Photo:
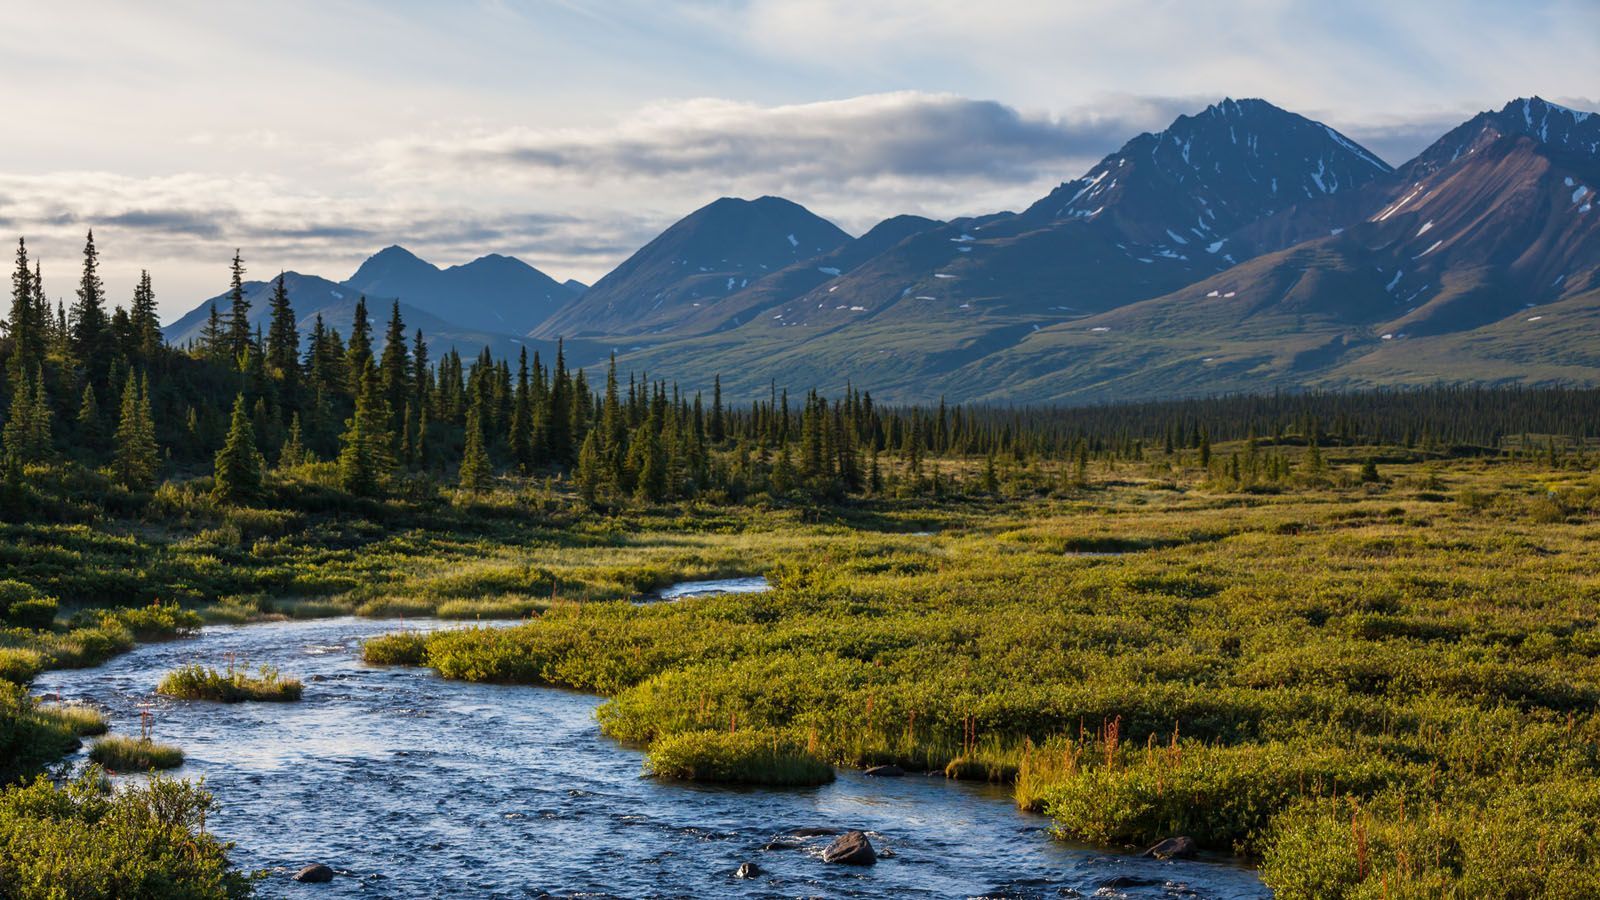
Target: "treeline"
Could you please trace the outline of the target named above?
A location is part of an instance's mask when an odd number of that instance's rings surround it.
[[[953,458],[986,460],[972,486],[992,489],[997,471],[1051,460],[1079,479],[1089,458],[1122,460],[1194,450],[1204,466],[1216,441],[1249,441],[1243,464],[1248,475],[1258,446],[1382,444],[1422,448],[1531,446],[1528,434],[1542,435],[1544,453],[1580,451],[1600,419],[1600,390],[1458,387],[1285,394],[1079,407],[885,406],[854,387],[833,400],[812,392],[794,397],[774,386],[766,398],[742,404],[725,403],[718,378],[707,395],[643,376],[618,376],[614,361],[598,386],[568,365],[559,344],[553,361],[523,351],[515,361],[483,353],[465,359],[452,348],[435,356],[421,330],[408,330],[395,302],[380,335],[362,297],[347,336],[318,317],[303,330],[281,276],[274,282],[264,331],[252,318],[240,255],[232,259],[230,291],[211,312],[198,340],[179,348],[162,338],[151,277],[143,273],[126,307],[107,298],[91,232],[71,305],[47,301],[42,268],[19,239],[1,353],[4,421],[0,436],[7,485],[19,484],[26,465],[71,462],[99,470],[132,492],[151,491],[164,477],[212,474],[218,499],[246,503],[262,490],[268,467],[318,469],[352,495],[379,496],[408,480],[455,480],[464,490],[481,491],[499,474],[564,477],[595,503],[630,498],[653,501],[715,494],[736,501],[753,492],[837,497],[894,489],[940,491],[952,475],[926,461]],[[1270,479],[1287,475],[1288,463],[1266,454],[1261,465]]]

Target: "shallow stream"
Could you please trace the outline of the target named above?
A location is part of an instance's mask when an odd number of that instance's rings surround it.
[[[220,804],[209,827],[237,845],[232,858],[242,868],[272,870],[260,889],[264,897],[352,897],[725,896],[1265,898],[1270,895],[1251,870],[1223,862],[1156,862],[1051,841],[1045,818],[1018,813],[1005,790],[932,777],[874,778],[843,771],[835,784],[813,789],[737,789],[663,782],[641,776],[643,754],[603,737],[593,717],[600,698],[556,689],[449,682],[421,669],[371,667],[359,661],[361,640],[398,629],[460,628],[460,623],[338,619],[211,627],[192,639],[146,645],[93,669],[47,672],[36,681],[36,692],[89,702],[108,711],[114,732],[137,733],[141,703],[154,706],[156,739],[183,746],[188,759],[177,775],[203,779]],[[243,666],[274,665],[306,682],[301,703],[224,705],[157,698],[152,692],[164,672],[193,661],[222,666],[230,653]],[[797,828],[861,828],[888,857],[866,870],[823,864],[818,857],[828,837],[807,838],[799,850],[762,850],[774,837]],[[329,886],[296,885],[287,876],[310,862],[325,862],[342,874]],[[768,873],[750,881],[732,876],[748,860]]]

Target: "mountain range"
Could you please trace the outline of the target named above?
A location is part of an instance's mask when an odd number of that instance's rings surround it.
[[[395,246],[376,254],[345,282],[286,275],[297,312],[347,329],[355,294],[385,306],[396,297],[409,328],[420,327],[434,346],[546,349],[566,337],[569,363],[593,366],[615,351],[621,365],[704,387],[718,373],[731,393],[762,393],[770,382],[835,391],[849,380],[888,400],[1089,401],[1191,394],[1446,381],[1600,383],[1600,215],[1592,207],[1600,181],[1600,117],[1531,98],[1474,116],[1396,169],[1339,131],[1261,100],[1227,100],[1140,136],[1023,210],[941,222],[914,216],[891,217],[857,238],[782,197],[717,200],[677,222],[588,289],[499,255],[442,270]],[[166,329],[172,341],[195,337],[211,300]],[[253,315],[264,314],[267,285],[252,282]]]

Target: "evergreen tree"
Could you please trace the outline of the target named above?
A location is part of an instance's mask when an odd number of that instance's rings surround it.
[[[227,339],[216,304],[212,303],[209,307],[208,317],[200,332],[199,349],[202,357],[215,362],[227,357]]]
[[[83,254],[83,267],[76,301],[71,312],[71,348],[73,356],[85,365],[91,383],[98,385],[103,383],[109,362],[110,337],[105,306],[104,287],[98,272],[98,256],[91,230],[88,234]]]
[[[600,447],[599,432],[593,429],[586,437],[580,451],[572,480],[586,502],[593,504],[602,490],[606,489],[610,476],[608,471],[609,466]]]
[[[219,501],[230,503],[242,503],[257,497],[262,489],[263,458],[257,444],[245,395],[240,392],[236,398],[225,443],[215,456],[213,494]]]
[[[130,310],[131,335],[139,357],[147,362],[154,360],[163,343],[163,338],[151,280],[148,271],[142,271],[136,287]]]
[[[80,447],[91,452],[100,451],[102,444],[101,422],[99,407],[92,384],[85,383],[77,415],[77,439]]]
[[[365,297],[359,296],[354,312],[352,329],[345,356],[345,371],[351,396],[357,396],[362,392],[368,369],[373,363],[371,332]]]
[[[124,389],[119,420],[115,434],[113,472],[118,482],[131,490],[143,491],[152,488],[158,468],[159,460],[149,397],[148,379],[141,385],[130,370]]]
[[[236,360],[244,353],[251,342],[251,327],[249,321],[250,301],[246,298],[243,283],[245,270],[240,252],[237,248],[230,267],[229,313],[227,321],[225,343],[229,357]]]
[[[485,446],[482,422],[482,402],[475,402],[469,410],[466,422],[465,443],[458,481],[460,489],[476,493],[482,492],[488,487],[492,473],[490,461]]]
[[[339,475],[341,484],[345,490],[358,496],[377,496],[385,489],[394,468],[394,461],[391,454],[392,438],[387,429],[389,418],[376,371],[369,361],[361,390],[357,397],[354,411],[341,438],[342,447],[339,458]]]
[[[379,365],[385,399],[392,414],[403,410],[413,389],[411,363],[407,348],[405,332],[398,301],[394,301]]]
[[[279,453],[278,465],[280,469],[287,469],[296,467],[309,461],[310,457],[309,451],[304,446],[299,413],[294,413],[291,418],[288,436]]]
[[[12,343],[8,366],[8,371],[14,384],[23,381],[26,375],[43,364],[46,345],[44,311],[38,307],[35,296],[34,273],[30,268],[25,241],[19,239],[16,257],[17,265],[13,275],[12,303],[6,325]]]
[[[720,445],[726,438],[720,373],[714,377],[712,409],[707,436],[713,445]],[[615,361],[613,355],[612,365],[614,370]]]
[[[300,369],[300,352],[296,316],[287,291],[284,274],[280,273],[274,282],[269,304],[269,326],[266,340],[265,361],[268,374],[281,384],[280,395],[288,406],[293,406],[297,403]]]
[[[532,405],[527,355],[525,347],[520,353],[517,380],[513,402],[508,440],[512,458],[518,470],[524,474],[531,474],[534,464]]]
[[[41,369],[36,368],[33,373],[25,375],[13,385],[9,414],[0,435],[7,457],[19,463],[48,461],[52,453],[52,439],[51,430],[52,412]]]

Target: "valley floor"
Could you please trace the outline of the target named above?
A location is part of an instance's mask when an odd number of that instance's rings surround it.
[[[61,597],[90,599],[92,581],[170,585],[176,599],[216,619],[335,614],[530,617],[518,627],[450,630],[369,644],[369,659],[427,664],[449,679],[567,686],[607,696],[598,716],[606,734],[649,749],[658,775],[756,781],[788,780],[815,762],[851,767],[887,764],[1012,785],[1019,805],[1050,814],[1062,839],[1138,847],[1177,835],[1259,860],[1264,880],[1281,896],[1596,896],[1600,827],[1600,621],[1596,621],[1600,482],[1583,463],[1504,458],[1431,459],[1404,449],[1347,448],[1271,487],[1224,483],[1178,456],[1093,465],[1082,489],[934,500],[880,500],[843,508],[686,506],[593,515],[536,488],[403,521],[392,504],[349,517],[258,509],[164,517],[165,526],[6,525],[8,563],[18,578]],[[121,627],[81,619],[78,630],[8,631],[9,652],[52,665],[88,661],[90,633]],[[765,573],[774,591],[647,604],[619,603],[676,580]]]

